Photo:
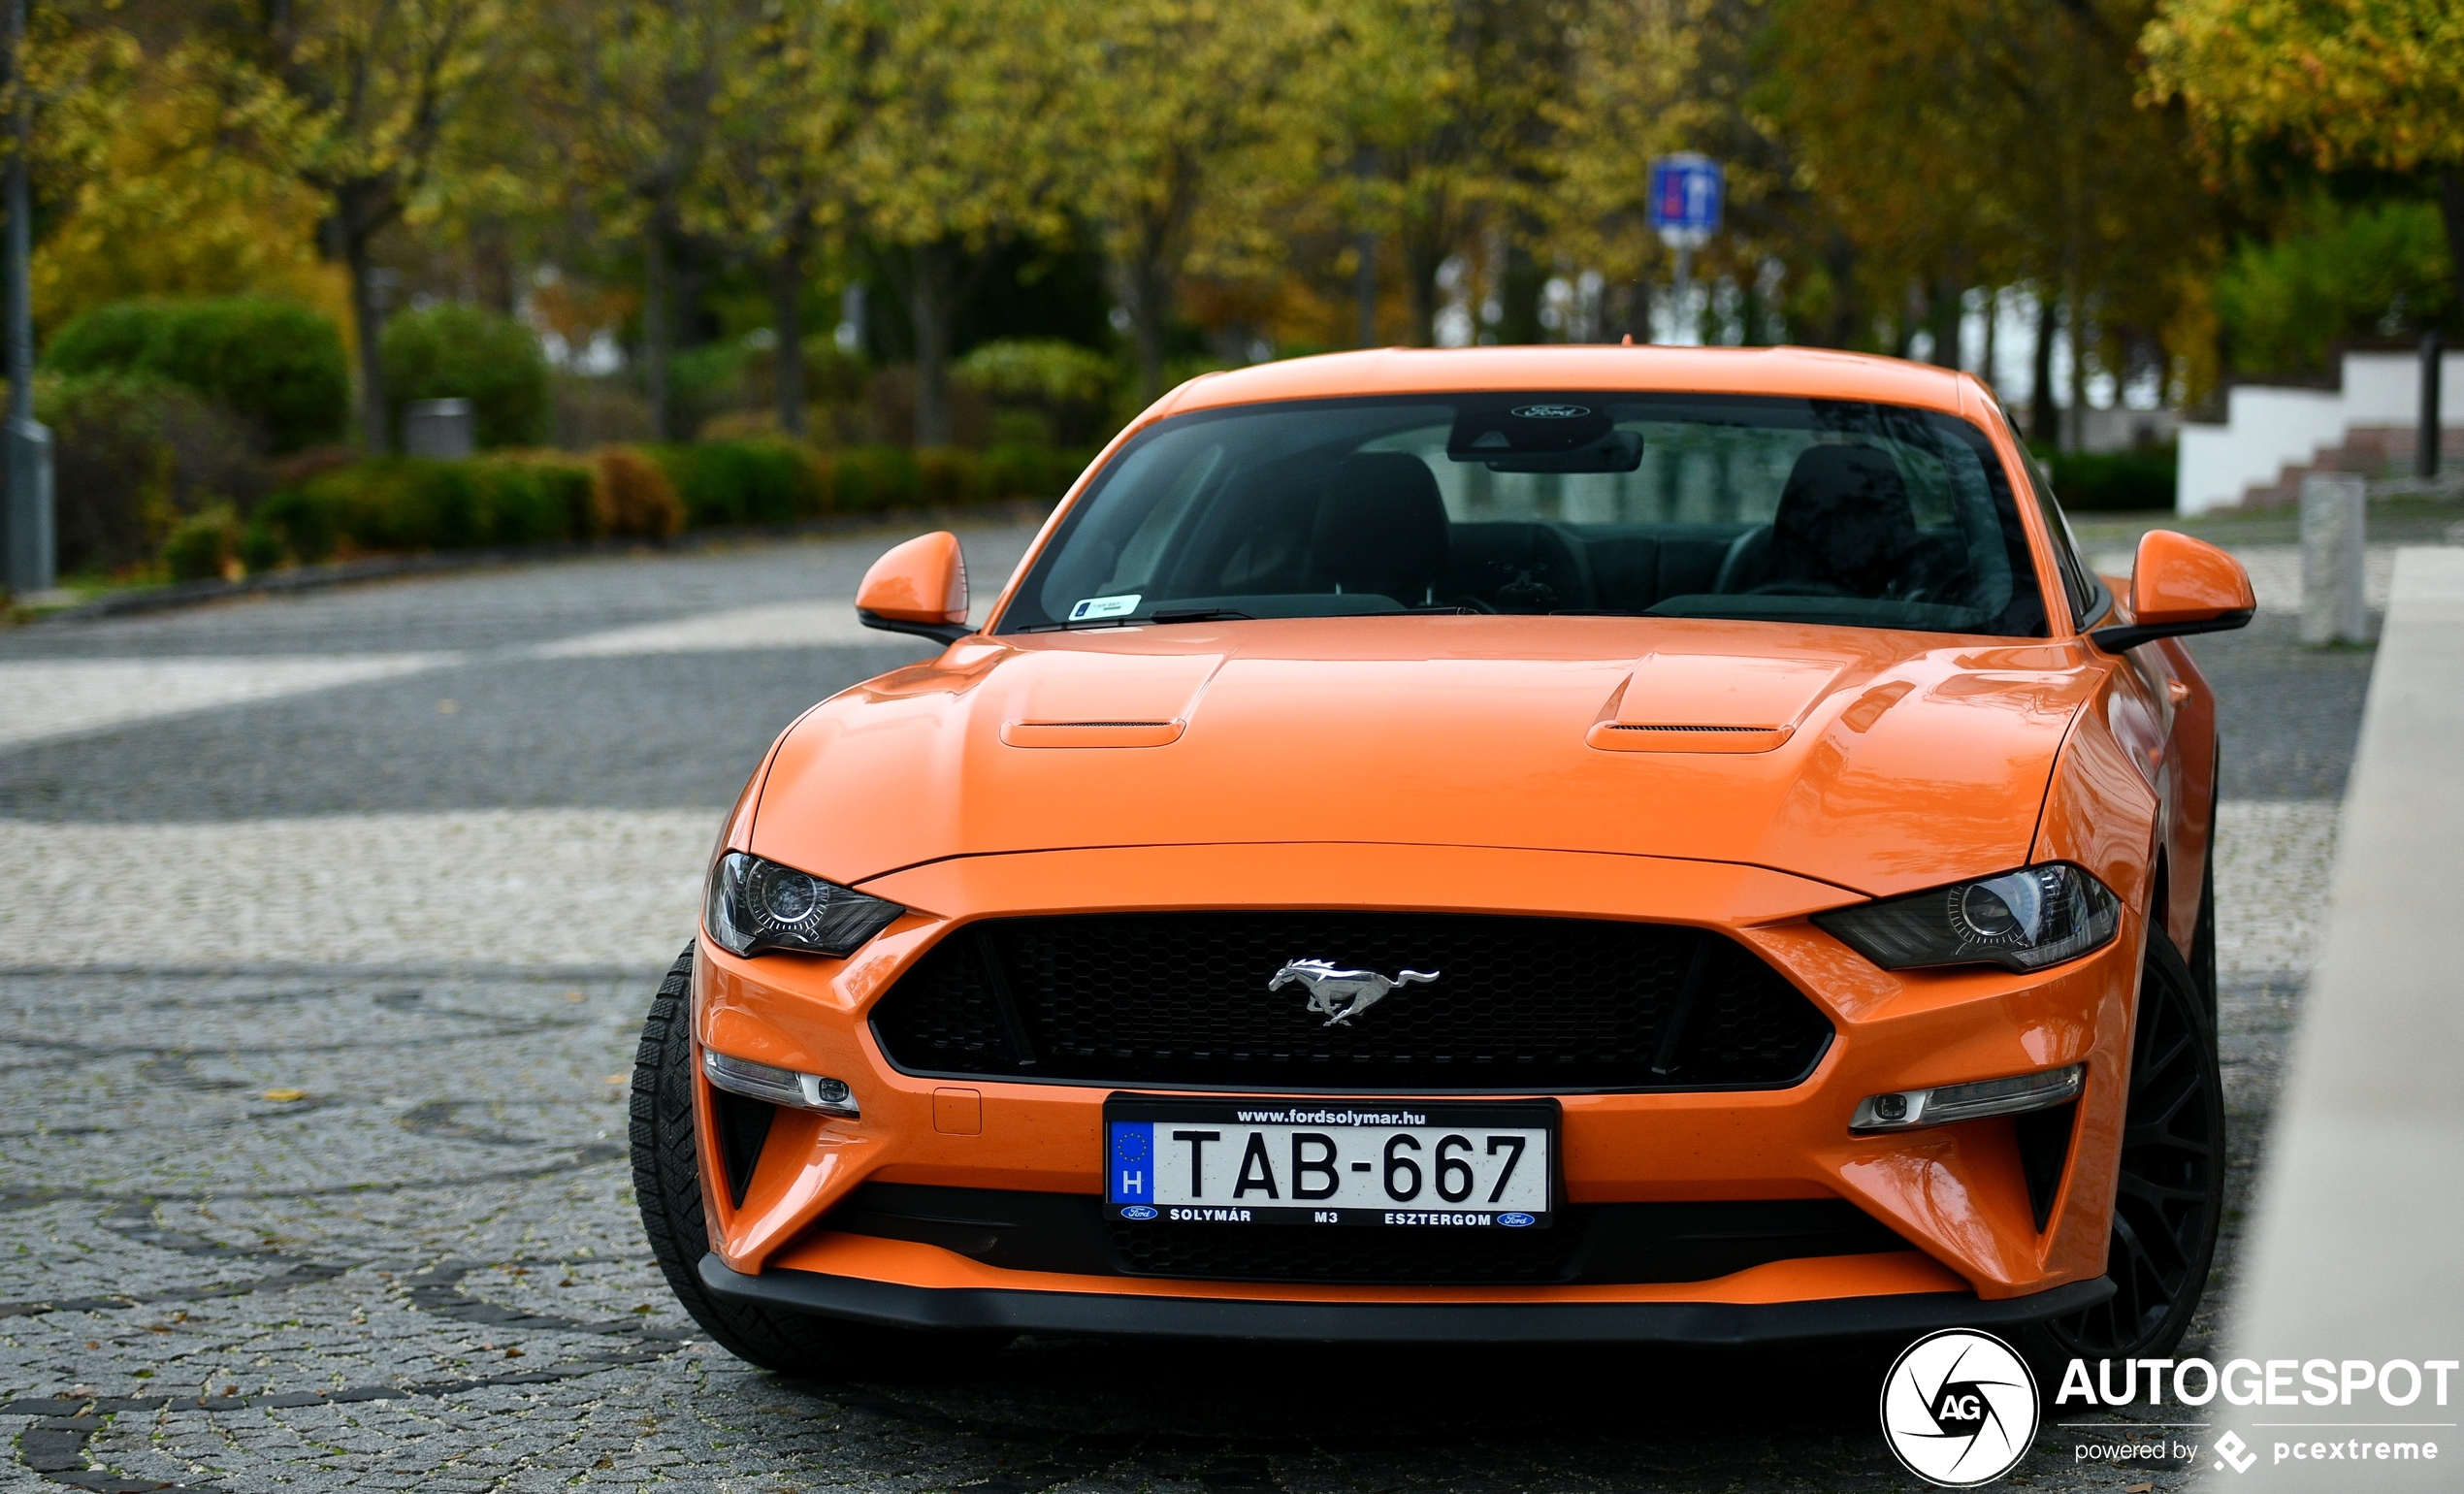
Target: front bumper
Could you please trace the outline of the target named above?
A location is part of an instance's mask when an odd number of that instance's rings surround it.
[[[740,1274],[712,1252],[699,1262],[701,1284],[725,1301],[880,1326],[919,1330],[1352,1343],[1637,1344],[1730,1347],[1917,1334],[1951,1327],[2010,1328],[2079,1312],[2112,1296],[2112,1282],[2100,1277],[2024,1297],[1989,1301],[1964,1292],[1932,1292],[1764,1303],[1691,1302],[1368,1302],[1179,1297],[984,1287],[933,1288],[796,1270]]]
[[[732,1056],[846,1080],[860,1102],[860,1120],[779,1111],[741,1202],[706,1189],[714,1252],[734,1277],[871,1283],[833,1292],[908,1303],[1006,1301],[1023,1295],[1124,1297],[1142,1319],[1180,1300],[1241,1316],[1268,1297],[1319,1309],[1415,1305],[1650,1310],[1608,1337],[1654,1336],[1644,1319],[1698,1323],[1705,1307],[1949,1297],[1973,1322],[1980,1304],[2053,1301],[2053,1289],[2095,1283],[2103,1269],[2139,931],[2057,970],[2024,977],[1990,968],[1885,973],[1812,926],[1806,915],[1850,899],[1836,889],[1758,868],[1584,854],[1353,845],[1169,847],[977,857],[898,873],[864,885],[915,911],[847,960],[776,954],[740,960],[703,945],[695,979],[696,1038]],[[1788,1261],[1706,1283],[1431,1291],[1324,1285],[1261,1292],[1246,1284],[994,1272],[960,1253],[915,1244],[890,1255],[833,1229],[827,1216],[865,1182],[1091,1195],[1100,1191],[1097,1138],[1106,1087],[933,1079],[901,1073],[886,1061],[866,1021],[871,1007],[937,941],[970,919],[1011,915],[1216,907],[1437,909],[1664,921],[1715,928],[1749,947],[1825,1010],[1838,1034],[1809,1078],[1786,1089],[1564,1095],[1564,1198],[1570,1203],[1843,1198],[1906,1242],[1900,1253]],[[2088,1065],[2061,1184],[2041,1225],[2008,1118],[1891,1135],[1853,1136],[1848,1122],[1864,1096],[2070,1065]],[[701,1110],[705,1179],[724,1176],[705,1090]],[[1870,1280],[1862,1262],[1893,1262],[1891,1281]]]

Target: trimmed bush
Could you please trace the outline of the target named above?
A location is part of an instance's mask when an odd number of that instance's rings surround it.
[[[921,474],[916,455],[904,447],[877,445],[846,448],[834,455],[834,506],[841,512],[861,513],[917,505],[921,489]]]
[[[804,447],[772,439],[662,445],[648,448],[682,499],[687,523],[695,527],[752,524],[778,525],[816,515],[827,506],[817,467]]]
[[[270,497],[258,506],[244,547],[252,559],[273,556],[307,565],[354,554],[528,545],[584,537],[598,528],[593,468],[570,458],[527,456],[454,462],[391,457],[330,471]]]
[[[2056,454],[2045,462],[2058,500],[2065,509],[2076,512],[2152,511],[2172,509],[2176,500],[2177,454],[2174,447],[2101,453]]]
[[[449,302],[403,313],[385,323],[379,341],[390,411],[398,433],[405,406],[415,401],[460,397],[471,403],[476,444],[482,449],[532,444],[546,437],[550,411],[549,369],[535,338],[522,324],[479,306]]]
[[[147,374],[183,386],[226,406],[260,429],[271,450],[280,454],[340,438],[345,430],[349,406],[349,382],[340,335],[331,320],[304,307],[255,297],[190,301],[144,300],[115,303],[80,314],[60,330],[45,352],[44,368],[65,374]]]
[[[118,573],[154,558],[165,536],[180,518],[218,502],[245,507],[272,485],[273,475],[236,416],[189,389],[149,374],[114,373],[39,376],[35,393],[38,417],[52,430],[60,567],[66,572]]]
[[[226,504],[215,504],[178,522],[167,535],[162,547],[162,560],[173,581],[187,581],[224,577],[242,546],[242,530],[236,512]]]
[[[638,447],[605,445],[591,457],[596,535],[663,540],[682,531],[686,517],[683,502],[662,467]]]

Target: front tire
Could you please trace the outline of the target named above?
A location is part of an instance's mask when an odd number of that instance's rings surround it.
[[[2190,1325],[2206,1283],[2221,1221],[2226,1160],[2223,1100],[2214,1026],[2195,975],[2160,928],[2150,928],[2136,1018],[2107,1270],[2118,1290],[2107,1302],[2034,1329],[2035,1348],[2049,1359],[2169,1358]]]
[[[948,1369],[982,1351],[984,1341],[968,1336],[902,1332],[775,1311],[716,1298],[703,1286],[697,1271],[709,1238],[703,1207],[695,1126],[690,991],[696,949],[689,944],[670,968],[653,999],[636,1054],[631,1097],[630,1139],[637,1205],[653,1254],[678,1302],[714,1342],[740,1359],[780,1374],[799,1378],[893,1378]]]

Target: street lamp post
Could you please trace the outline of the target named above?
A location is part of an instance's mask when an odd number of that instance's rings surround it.
[[[30,200],[28,157],[31,138],[31,106],[21,62],[27,24],[27,0],[11,0],[9,38],[10,80],[16,85],[13,121],[13,147],[7,169],[5,264],[5,334],[9,408],[0,446],[5,446],[6,526],[6,587],[18,596],[49,589],[55,581],[56,552],[50,438],[33,414],[33,349],[28,275],[30,248]]]

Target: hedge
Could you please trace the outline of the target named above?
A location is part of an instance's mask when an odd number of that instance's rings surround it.
[[[2177,459],[2175,447],[2097,453],[2054,454],[2044,461],[2057,497],[2065,509],[2074,512],[2135,512],[2171,510],[2176,503]]]
[[[786,524],[830,512],[860,513],[924,505],[958,507],[1016,499],[1056,499],[1084,464],[1082,455],[1030,447],[913,451],[885,445],[825,452],[777,439],[638,447],[607,446],[586,457],[541,452],[502,453],[453,463],[394,456],[330,469],[257,503],[238,542],[238,558],[251,570],[373,553],[506,546],[602,537],[665,538],[685,527]],[[201,537],[189,542],[201,557],[209,552]]]
[[[329,318],[304,307],[261,298],[228,298],[209,300],[136,300],[102,306],[74,318],[53,338],[44,355],[43,368],[61,374],[146,374],[182,385],[222,405],[260,427],[273,452],[295,451],[342,437],[349,411],[349,380],[340,334]]]
[[[524,325],[485,308],[461,303],[444,303],[398,314],[387,321],[378,340],[390,414],[398,432],[405,406],[414,401],[459,397],[470,401],[476,443],[481,449],[528,445],[546,438],[550,412],[549,371],[535,337]]]

